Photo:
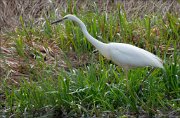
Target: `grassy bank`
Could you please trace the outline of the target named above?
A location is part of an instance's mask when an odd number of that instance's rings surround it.
[[[128,43],[152,52],[162,58],[164,62],[165,71],[156,68],[143,84],[143,88],[141,92],[138,91],[141,83],[151,69],[151,67],[139,68],[130,70],[128,75],[129,89],[127,87],[125,77],[123,70],[115,65],[110,61],[108,61],[101,55],[95,49],[86,39],[83,35],[80,28],[74,23],[68,21],[52,27],[49,23],[57,19],[57,14],[50,12],[49,17],[44,17],[45,22],[29,21],[25,21],[24,17],[20,16],[19,19],[21,26],[16,28],[12,31],[1,34],[1,58],[0,99],[0,116],[29,117],[41,116],[48,117],[64,116],[71,117],[107,117],[149,116],[164,117],[178,116],[180,108],[179,103],[180,94],[179,84],[180,62],[179,58],[180,20],[177,15],[169,12],[164,15],[157,12],[153,13],[144,13],[144,16],[128,15],[123,4],[117,4],[109,10],[98,10],[98,4],[94,3],[89,9],[75,7],[74,3],[68,3],[66,11],[60,10],[62,16],[69,13],[76,14],[86,25],[88,30],[92,36],[103,42],[115,42]]]

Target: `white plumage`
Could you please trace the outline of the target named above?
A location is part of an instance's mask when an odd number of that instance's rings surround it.
[[[119,43],[109,43],[108,47],[110,56],[110,59],[116,64],[120,66],[128,68],[132,67],[136,67],[151,66],[156,67],[163,68],[162,60],[153,54],[145,50],[134,46],[129,44]]]
[[[161,59],[155,55],[145,50],[129,44],[121,43],[113,43],[115,42],[109,43],[107,44],[99,41],[90,35],[87,30],[85,25],[84,24],[80,19],[73,15],[70,14],[63,17],[63,18],[52,23],[52,24],[60,22],[66,19],[74,21],[78,23],[81,28],[83,33],[88,40],[93,45],[98,49],[103,56],[112,61],[119,66],[120,66],[127,70],[128,69],[132,67],[139,67],[150,66],[154,67],[163,68],[163,64]]]

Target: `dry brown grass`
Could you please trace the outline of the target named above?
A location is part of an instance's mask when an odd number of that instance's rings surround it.
[[[48,5],[50,5],[48,0],[17,0],[1,0],[0,3],[0,23],[1,31],[4,28],[13,28],[17,26],[19,26],[19,17],[21,16],[26,20],[33,19],[31,18],[36,18],[40,17],[43,11],[46,11],[44,10],[50,6]]]
[[[73,3],[68,3],[63,0],[12,0],[1,0],[0,3],[0,31],[5,31],[10,29],[12,30],[16,27],[20,25],[19,18],[21,15],[25,21],[29,21],[31,19],[35,19],[35,21],[40,18],[41,18],[43,14],[48,16],[49,12],[55,12],[57,9],[57,7],[60,12],[66,12],[69,4],[72,9],[67,12],[70,13],[74,13],[73,8],[76,6],[77,9],[87,11],[93,11],[95,8],[95,4],[96,4],[99,11],[104,11],[111,12],[112,9],[117,9],[117,8],[113,6],[117,6],[117,4],[124,6],[124,8],[129,18],[134,17],[142,17],[146,14],[150,14],[157,13],[162,15],[165,16],[167,12],[169,12],[178,15],[180,14],[180,4],[175,0],[152,0],[154,1],[148,0],[114,0],[112,1],[108,0],[104,2],[103,0],[92,0],[94,1],[88,0],[78,0],[71,2]]]

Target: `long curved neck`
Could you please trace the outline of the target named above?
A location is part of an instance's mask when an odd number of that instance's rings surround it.
[[[80,19],[76,17],[76,19],[72,20],[78,23],[81,28],[83,33],[89,42],[99,50],[101,54],[107,58],[108,59],[110,59],[110,56],[108,52],[108,44],[106,44],[102,42],[99,41],[90,35],[87,30],[85,25]]]
[[[89,34],[85,25],[81,20],[77,18],[75,22],[77,22],[81,28],[83,33],[89,42],[93,45],[99,50],[101,51],[103,47],[104,49],[106,44],[107,46],[107,44],[104,43],[99,41],[93,37]]]

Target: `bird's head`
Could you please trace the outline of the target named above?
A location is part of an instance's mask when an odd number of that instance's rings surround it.
[[[75,15],[69,14],[65,16],[61,19],[55,21],[50,24],[55,24],[61,22],[65,20],[68,20],[77,21],[78,19]]]

